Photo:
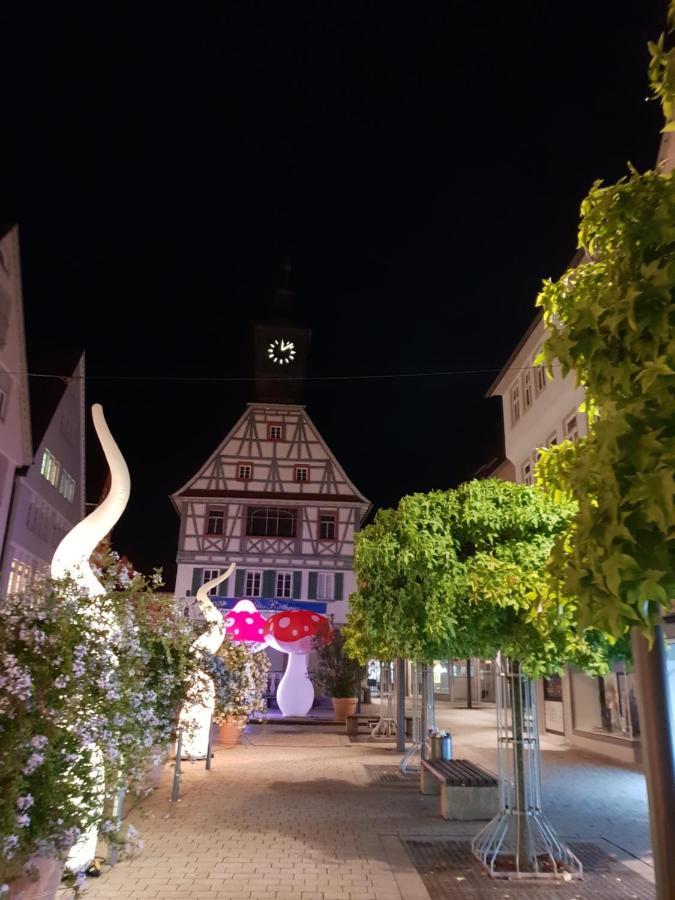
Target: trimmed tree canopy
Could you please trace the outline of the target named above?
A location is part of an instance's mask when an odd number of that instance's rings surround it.
[[[569,502],[552,500],[537,488],[489,479],[469,482],[454,490],[404,496],[396,510],[384,510],[357,537],[355,563],[359,589],[352,596],[347,628],[349,651],[363,660],[373,656],[388,660],[398,656],[429,662],[433,659],[474,655],[490,657],[498,650],[519,661],[526,671],[533,676],[558,670],[567,660],[598,672],[603,667],[602,654],[577,635],[573,628],[574,603],[561,604],[547,596],[546,565],[553,542],[565,530],[574,510]]]

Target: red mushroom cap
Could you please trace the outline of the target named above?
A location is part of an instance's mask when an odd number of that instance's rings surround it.
[[[267,620],[264,629],[264,641],[275,649],[288,653],[301,654],[309,654],[313,647],[313,642],[316,635],[325,630],[330,631],[330,623],[327,617],[307,610],[296,610],[277,613]]]
[[[266,620],[256,609],[253,603],[249,600],[240,600],[231,611],[227,612],[224,616],[226,633],[235,641],[263,643],[263,632],[266,625]]]

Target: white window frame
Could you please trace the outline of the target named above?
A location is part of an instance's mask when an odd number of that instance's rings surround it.
[[[295,466],[295,482],[301,483],[305,483],[309,481],[309,466]]]
[[[337,513],[330,511],[319,511],[318,534],[318,539],[325,541],[337,541],[338,521]],[[333,529],[333,535],[330,537],[323,537],[321,533],[322,517],[327,519],[330,517],[332,519]]]
[[[207,508],[206,519],[206,536],[211,537],[222,537],[225,531],[225,509]],[[214,522],[220,522],[222,526],[221,531],[210,531],[210,524],[212,516]]]
[[[534,370],[534,383],[535,393],[537,396],[545,390],[547,384],[547,380],[545,367],[542,363],[541,365],[533,366]]]
[[[521,475],[522,483],[530,485],[534,485],[534,465],[532,459],[526,459],[521,466]]]
[[[579,421],[579,411],[577,410],[566,416],[563,425],[563,439],[571,440],[572,442],[576,442],[580,438]],[[568,425],[574,420],[575,421],[574,428],[570,431]]]
[[[283,440],[283,423],[276,422],[278,423],[268,423],[268,440],[273,441]]]
[[[335,573],[331,572],[317,572],[317,576],[316,595],[317,599],[331,601],[335,599]]]
[[[520,402],[520,387],[518,383],[511,386],[510,393],[511,423],[514,427],[519,420],[521,415]]]
[[[28,587],[32,577],[32,570],[30,566],[21,560],[14,558],[11,563],[7,590],[8,594],[20,593]]]
[[[275,597],[278,599],[288,599],[292,598],[292,584],[293,580],[291,571],[276,571],[275,584]]]
[[[204,569],[202,575],[202,585],[213,579],[218,577],[220,573],[220,569]],[[217,588],[215,587],[208,590],[208,595],[211,596],[215,595]]]
[[[41,473],[54,487],[58,487],[61,468],[62,467],[52,452],[45,448],[41,463]]]
[[[246,570],[245,577],[244,593],[245,597],[254,598],[258,598],[262,596],[262,570]]]
[[[243,481],[247,481],[252,480],[253,472],[253,467],[251,463],[238,463],[238,479]]]
[[[531,370],[528,368],[523,371],[522,376],[523,400],[524,412],[531,407],[533,402],[533,390],[531,374]]]

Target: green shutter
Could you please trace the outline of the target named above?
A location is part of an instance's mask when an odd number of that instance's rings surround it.
[[[245,588],[245,570],[237,567],[235,574],[235,585],[234,596],[238,598],[243,596]]]
[[[298,571],[293,571],[293,581],[292,594],[294,599],[299,599],[301,594],[301,589],[302,573]]]
[[[336,573],[334,579],[335,595],[334,600],[343,600],[343,591],[344,573]]]
[[[227,587],[230,581],[230,577],[223,582],[221,582],[217,589],[218,593],[218,596],[226,596],[227,592]],[[219,573],[221,575],[227,570],[221,569]]]
[[[202,579],[203,569],[199,568],[193,569],[192,586],[192,595],[196,595],[198,590],[202,583]]]
[[[266,570],[263,572],[262,587],[262,596],[265,598],[273,598],[276,594],[276,570]]]
[[[308,599],[316,599],[317,595],[317,578],[318,576],[316,572],[310,572],[308,582]]]

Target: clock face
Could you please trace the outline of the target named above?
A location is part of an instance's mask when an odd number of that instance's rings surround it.
[[[270,342],[267,351],[268,358],[274,363],[280,365],[289,364],[295,359],[296,353],[294,342],[279,338]]]

